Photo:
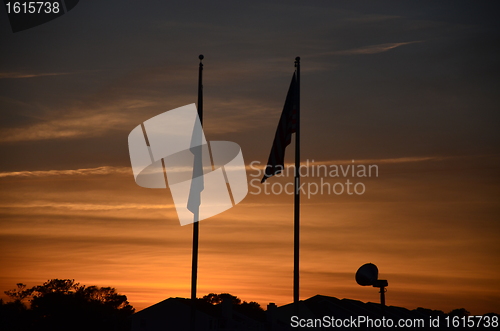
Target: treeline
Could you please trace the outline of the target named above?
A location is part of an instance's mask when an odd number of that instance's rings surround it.
[[[0,299],[0,329],[16,331],[35,330],[65,331],[69,330],[82,331],[94,330],[99,331],[124,331],[130,328],[128,317],[133,314],[135,310],[129,303],[126,296],[118,294],[114,288],[81,285],[70,279],[51,279],[41,285],[28,288],[22,283],[17,283],[17,288],[3,292],[11,299],[8,303]]]

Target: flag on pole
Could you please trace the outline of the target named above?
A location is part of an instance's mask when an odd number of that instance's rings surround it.
[[[194,222],[198,222],[201,202],[201,194],[204,189],[204,185],[202,157],[202,150],[203,146],[199,145],[191,148],[191,152],[194,156],[193,166],[192,177],[188,200],[187,209],[193,213],[194,218]]]
[[[280,173],[284,167],[285,148],[291,143],[291,135],[297,131],[297,123],[299,104],[299,95],[296,72],[294,72],[292,79],[286,98],[284,107],[280,118],[271,150],[263,178],[262,178],[261,183],[265,182],[266,179]]]
[[[290,144],[292,133],[295,133],[295,154],[294,189],[294,254],[293,287],[294,307],[295,315],[299,315],[299,280],[300,276],[299,267],[300,257],[299,259],[300,233],[300,173],[299,169],[300,165],[300,57],[295,57],[295,69],[286,98],[284,107],[280,118],[264,175],[261,181],[262,184],[268,178],[277,174],[281,173],[284,168],[284,159],[286,147]]]

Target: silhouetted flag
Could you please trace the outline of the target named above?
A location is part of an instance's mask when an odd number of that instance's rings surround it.
[[[261,181],[262,184],[267,178],[280,173],[284,167],[285,148],[291,143],[291,135],[296,132],[297,126],[298,104],[298,87],[296,73],[294,73],[292,79],[287,95],[282,113],[278,125],[272,147],[267,164],[264,175]]]
[[[199,210],[201,203],[201,193],[204,189],[203,167],[202,160],[202,143],[203,131],[201,131],[201,125],[198,129],[195,127],[193,134],[190,151],[194,156],[192,178],[188,200],[187,209],[191,211],[194,215],[194,222],[199,222]]]

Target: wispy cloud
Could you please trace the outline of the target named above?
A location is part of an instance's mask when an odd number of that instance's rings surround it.
[[[57,76],[73,74],[72,72],[54,73],[30,73],[10,72],[3,72],[5,73],[0,73],[0,79],[16,79],[29,78],[33,78],[49,76]]]
[[[114,204],[110,205],[106,204],[82,203],[57,203],[59,202],[34,201],[34,202],[18,204],[0,204],[0,208],[50,208],[63,209],[77,211],[102,211],[121,210],[126,209],[149,210],[171,209],[175,207],[173,204],[139,204],[135,203],[119,204]]]
[[[59,170],[33,171],[7,172],[0,172],[0,178],[5,177],[39,177],[62,176],[74,176],[97,175],[124,174],[131,175],[133,171],[128,167],[117,167],[104,166],[100,167],[83,169]]]
[[[22,128],[13,128],[5,129],[0,135],[0,141],[5,142],[32,141],[52,139],[69,138],[83,136],[89,136],[96,135],[117,124],[122,122],[123,119],[105,114],[95,114],[88,116],[69,116],[66,118],[59,118],[36,124]]]
[[[55,113],[48,119],[28,126],[4,129],[0,134],[0,142],[11,142],[30,141],[71,138],[101,136],[110,130],[117,129],[134,122],[136,119],[132,113],[123,110],[132,110],[138,108],[143,108],[155,105],[156,101],[132,98],[130,99],[125,99],[103,105],[99,104],[95,105],[95,109],[91,106],[74,108],[63,115],[59,115]]]
[[[326,161],[314,162],[314,164],[346,164],[356,163],[357,164],[385,164],[406,163],[410,163],[428,161],[440,161],[444,159],[451,158],[449,157],[434,157],[428,156],[430,157],[404,157],[400,158],[378,159],[370,159],[348,160],[334,160]]]
[[[395,48],[406,45],[423,42],[424,41],[410,41],[412,42],[388,43],[381,44],[375,45],[365,46],[358,48],[328,52],[320,53],[311,56],[316,57],[332,55],[364,55],[381,53],[386,52]]]
[[[378,159],[339,160],[333,160],[321,161],[309,160],[301,162],[301,166],[306,166],[331,165],[361,164],[368,165],[389,164],[408,163],[412,163],[428,161],[442,161],[442,160],[451,158],[453,157],[438,157],[430,156],[428,157],[404,157],[400,158]],[[247,165],[246,168],[248,170],[255,170],[256,168],[265,167],[267,164],[262,163],[254,165]],[[284,167],[294,167],[294,163],[284,163]]]
[[[5,172],[0,172],[0,178],[9,177],[40,177],[63,176],[76,176],[99,175],[110,175],[117,174],[132,175],[132,169],[129,167],[102,166],[100,167],[81,169],[55,170],[33,171]],[[305,161],[300,164],[304,165],[325,165],[358,164],[385,164],[408,163],[412,163],[428,161],[441,161],[447,159],[454,158],[451,156],[444,157],[430,156],[428,157],[405,157],[401,158],[379,159],[342,160],[338,160],[318,161],[310,160],[309,163]],[[256,167],[264,166],[266,165],[263,163],[251,165],[247,163],[246,170],[255,170]],[[285,166],[293,166],[293,163],[286,163]]]

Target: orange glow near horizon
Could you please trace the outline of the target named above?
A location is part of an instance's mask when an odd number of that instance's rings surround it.
[[[459,184],[453,181],[454,176],[435,170],[451,164],[449,159],[380,165],[380,175],[376,178],[363,178],[367,193],[360,195],[317,195],[303,198],[301,216],[301,299],[318,294],[368,301],[378,302],[378,289],[356,285],[353,273],[364,263],[371,262],[379,265],[380,277],[389,281],[387,304],[410,308],[422,307],[446,311],[464,307],[476,315],[499,310],[500,287],[496,283],[500,272],[493,249],[499,225],[494,225],[496,187],[475,178],[472,170]],[[71,278],[84,285],[115,286],[139,310],[169,297],[189,297],[192,226],[179,226],[174,209],[169,206],[171,199],[166,190],[148,190],[136,186],[131,175],[120,173],[104,174],[45,176],[7,176],[0,179],[2,187],[2,217],[10,219],[1,230],[5,254],[3,258],[4,271],[0,279],[1,291],[13,288],[18,281],[32,286],[53,278]],[[265,307],[270,301],[282,305],[292,301],[292,198],[287,195],[258,195],[250,188],[250,194],[237,207],[200,223],[199,277],[198,292],[200,297],[206,294],[228,292],[246,301],[256,301]],[[469,188],[469,195],[456,194],[456,188],[465,185]],[[290,178],[271,178],[271,183],[286,182]],[[488,223],[488,227],[475,226]]]

